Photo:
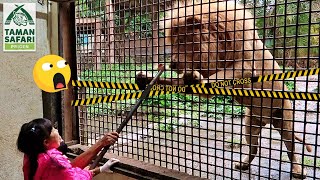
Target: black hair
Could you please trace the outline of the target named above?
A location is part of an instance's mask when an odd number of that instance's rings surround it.
[[[44,140],[48,139],[50,136],[52,129],[53,129],[51,121],[47,119],[43,118],[39,118],[33,120],[28,123],[23,124],[20,131],[17,141],[17,146],[18,150],[26,154],[29,160],[30,164],[29,179],[32,180],[35,174],[38,167],[37,159],[39,154],[44,152],[46,151],[46,147],[44,145]]]
[[[63,154],[65,155],[69,152],[72,152],[72,150],[68,148],[68,146],[63,140],[61,143],[60,141],[60,146],[56,149],[59,151]]]

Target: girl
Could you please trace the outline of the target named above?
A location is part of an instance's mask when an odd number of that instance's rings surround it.
[[[52,180],[50,179],[69,180],[77,179],[85,180],[92,179],[93,176],[99,173],[108,171],[112,165],[120,161],[116,159],[111,159],[101,167],[98,167],[92,170],[88,170],[84,169],[92,160],[99,151],[105,146],[114,144],[118,138],[118,133],[114,132],[107,134],[95,144],[92,146],[85,152],[80,155],[72,162],[71,162],[59,151],[57,149],[62,141],[61,137],[56,129],[52,127],[51,121],[43,118],[35,119],[28,123],[23,124],[21,128],[17,142],[18,150],[24,153],[23,170],[25,180],[37,180],[41,179]]]

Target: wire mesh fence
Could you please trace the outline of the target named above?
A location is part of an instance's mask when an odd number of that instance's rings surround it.
[[[319,54],[319,43],[320,1],[304,0],[239,0],[235,1],[201,0],[196,1],[134,0],[130,1],[114,0],[76,0],[77,68],[78,79],[84,81],[118,82],[135,83],[139,80],[149,80],[157,71],[157,64],[165,64],[166,70],[158,84],[175,85],[187,85],[206,82],[213,83],[218,81],[231,82],[235,79],[256,77],[265,75],[320,67]],[[112,153],[209,179],[290,179],[294,177],[311,179],[320,178],[320,162],[318,145],[319,101],[294,100],[274,98],[265,98],[262,94],[251,97],[220,95],[211,96],[195,94],[170,93],[163,95],[153,96],[144,101],[122,133],[120,139],[111,149]],[[79,110],[80,138],[82,144],[91,145],[106,131],[114,131],[124,119],[137,99],[129,99],[120,101],[81,106]],[[241,83],[223,88],[291,92],[319,93],[319,74],[299,77],[280,80],[245,84]],[[124,89],[108,89],[87,87],[78,89],[79,98],[136,92]],[[307,151],[308,144],[312,146],[312,152]]]

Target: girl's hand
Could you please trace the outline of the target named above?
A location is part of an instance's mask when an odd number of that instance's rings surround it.
[[[112,158],[108,160],[104,165],[100,167],[100,172],[108,172],[109,171],[111,166],[120,161],[120,160],[113,158]]]
[[[119,134],[116,132],[110,132],[112,133],[108,133],[102,138],[102,142],[104,146],[112,145],[116,142],[119,137]]]

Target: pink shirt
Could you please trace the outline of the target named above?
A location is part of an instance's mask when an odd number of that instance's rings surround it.
[[[40,179],[51,180],[91,180],[92,178],[92,173],[88,170],[84,170],[80,168],[76,167],[72,167],[71,163],[70,162],[67,158],[66,156],[62,155],[62,153],[56,149],[52,149],[47,151],[44,153],[39,154],[38,159],[38,167],[36,171],[36,173],[34,177],[34,180],[42,180]],[[28,179],[29,169],[30,167],[28,158],[25,154],[23,164],[24,179],[26,180],[30,180]]]

